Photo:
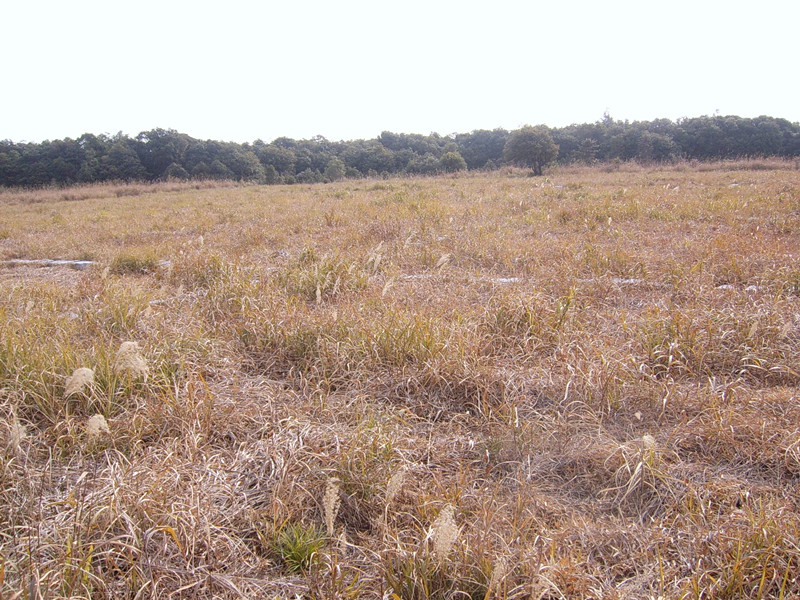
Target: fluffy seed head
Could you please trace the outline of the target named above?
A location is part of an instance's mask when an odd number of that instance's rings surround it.
[[[101,435],[102,434],[110,434],[110,429],[105,417],[101,414],[96,414],[89,418],[86,427],[86,432],[89,438],[93,438]]]
[[[488,587],[488,591],[496,590],[508,572],[508,560],[504,557],[500,557],[495,564],[492,571]]]
[[[94,370],[84,367],[76,369],[66,381],[64,394],[65,398],[83,392],[86,388],[90,388],[94,381]]]
[[[116,355],[114,366],[115,373],[120,374],[126,374],[135,378],[139,377],[146,378],[149,373],[149,367],[145,358],[142,356],[137,342],[127,341],[122,343]]]
[[[400,490],[404,482],[406,471],[402,468],[395,472],[389,480],[387,485],[386,502],[387,507],[391,504]]]
[[[27,439],[27,431],[25,426],[20,423],[16,416],[12,416],[9,425],[10,432],[9,439],[12,449],[18,448],[23,440]]]
[[[334,523],[340,504],[340,498],[339,494],[340,488],[339,480],[335,477],[328,480],[323,500],[323,504],[328,535],[332,537],[334,530]]]
[[[458,535],[458,528],[455,522],[454,515],[454,509],[451,505],[447,505],[442,510],[432,526],[433,532],[433,551],[440,561],[445,559],[449,553]]]

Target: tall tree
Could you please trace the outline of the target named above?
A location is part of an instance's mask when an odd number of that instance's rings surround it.
[[[467,164],[461,155],[458,152],[452,151],[444,154],[439,161],[441,169],[447,173],[465,170],[467,169]]]
[[[504,129],[496,129],[494,130],[476,130],[470,133],[457,135],[456,140],[459,150],[469,169],[483,169],[490,163],[496,164],[502,161],[504,147],[510,134]]]
[[[146,168],[151,179],[157,179],[163,176],[167,168],[174,164],[182,165],[184,161],[184,155],[191,139],[188,135],[179,133],[174,130],[165,130],[160,128],[140,133],[137,137],[137,153],[142,164]]]
[[[543,126],[526,126],[512,133],[504,148],[504,160],[509,163],[530,168],[535,176],[542,176],[543,168],[554,161],[558,155],[558,147],[555,143],[547,127]]]
[[[141,163],[137,154],[125,139],[119,139],[111,145],[106,155],[100,159],[101,169],[98,177],[103,180],[120,180],[127,181],[144,180],[147,176],[147,171]]]

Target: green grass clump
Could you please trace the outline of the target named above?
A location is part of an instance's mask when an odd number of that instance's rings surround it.
[[[299,523],[287,523],[275,535],[271,548],[290,573],[309,571],[320,558],[319,554],[324,547],[326,538],[322,529],[314,525],[306,525]]]
[[[109,271],[114,274],[121,275],[129,274],[138,275],[147,275],[156,272],[159,266],[159,261],[157,257],[151,254],[134,254],[122,253],[114,257],[109,266]]]

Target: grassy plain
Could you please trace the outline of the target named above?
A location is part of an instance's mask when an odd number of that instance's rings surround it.
[[[780,163],[657,168],[564,169],[536,179],[513,173],[433,179],[362,180],[311,186],[112,186],[0,194],[0,260],[51,258],[95,260],[86,271],[3,262],[0,266],[0,598],[504,598],[798,598],[800,588],[800,171]],[[145,368],[120,368],[119,347],[136,341]],[[82,366],[93,370],[91,380],[69,377]]]

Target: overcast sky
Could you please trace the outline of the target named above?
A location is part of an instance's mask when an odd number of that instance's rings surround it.
[[[447,134],[500,127],[513,130],[525,124],[563,125],[599,121],[606,111],[617,120],[674,119],[719,113],[751,117],[764,114],[800,122],[800,3],[796,0],[745,2],[734,0],[578,0],[568,1],[466,0],[340,1],[148,0],[4,0],[0,8],[0,43],[3,59],[0,99],[0,140],[33,141],[121,131],[131,136],[156,127],[176,129],[197,138],[242,142],[286,136],[299,139],[322,135],[332,140],[376,137],[382,131]]]

